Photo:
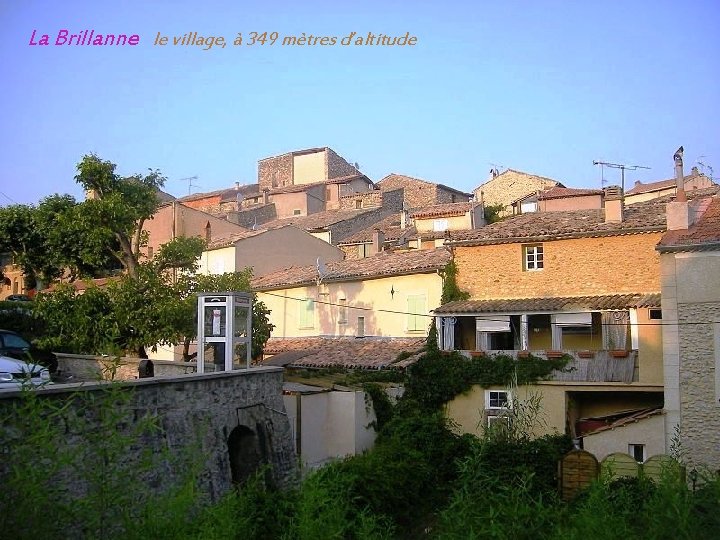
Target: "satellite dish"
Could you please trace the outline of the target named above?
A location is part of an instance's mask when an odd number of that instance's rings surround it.
[[[328,272],[324,262],[321,261],[320,257],[316,258],[317,281],[318,285],[320,284],[327,274]]]

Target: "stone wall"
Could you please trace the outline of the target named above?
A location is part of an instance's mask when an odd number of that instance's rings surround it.
[[[455,246],[455,258],[458,269],[458,284],[461,289],[469,292],[473,299],[534,298],[540,297],[597,295],[660,291],[659,256],[655,249],[662,232],[609,237],[568,239],[542,242],[544,254],[544,269],[537,271],[523,271],[522,243],[479,246]]]
[[[330,148],[326,148],[326,168],[327,174],[326,179],[330,179],[353,175],[360,173],[355,167],[355,166],[349,163]]]
[[[291,152],[283,155],[268,158],[258,161],[258,179],[259,191],[261,192],[265,189],[273,189],[293,185],[293,156]]]
[[[122,455],[120,465],[129,470],[138,467],[143,448],[157,454],[167,449],[171,455],[180,455],[187,450],[193,451],[190,457],[201,469],[195,486],[213,502],[232,488],[233,476],[240,481],[264,463],[271,464],[271,475],[275,483],[281,486],[290,484],[295,477],[296,463],[291,432],[282,397],[282,368],[259,367],[251,369],[198,375],[194,374],[137,380],[118,384],[117,390],[124,396],[114,410],[119,419],[114,429],[127,435],[149,414],[155,417],[159,429],[144,434]],[[62,408],[63,442],[71,447],[80,464],[96,450],[88,442],[93,431],[101,429],[103,420],[99,418],[97,403],[101,403],[110,385],[100,383],[58,384],[34,391],[41,400],[58,409]],[[148,492],[161,493],[185,478],[186,469],[178,470],[165,466],[146,475]],[[68,498],[80,496],[86,491],[88,479],[77,475],[73,470],[57,479],[61,486],[66,482]],[[6,416],[22,397],[20,391],[0,391],[0,416]],[[232,443],[239,431],[245,435],[244,441],[254,446],[255,454]],[[244,461],[244,469],[238,467],[238,456],[255,455],[257,459]],[[6,454],[12,451],[12,440],[4,440]],[[0,463],[0,479],[4,471]]]
[[[272,203],[260,205],[255,207],[244,209],[239,212],[228,212],[227,216],[227,220],[249,229],[252,229],[254,225],[260,226],[265,223],[277,219],[277,213],[275,205]]]
[[[402,190],[404,203],[406,209],[420,208],[436,204],[458,202],[466,202],[467,199],[458,193],[443,186],[435,183],[425,181],[402,175],[393,174],[386,177],[379,183],[380,187],[383,192],[390,192],[398,190]]]
[[[372,191],[354,193],[349,195],[342,196],[340,199],[340,209],[354,209],[358,208],[357,201],[360,201],[361,204],[360,208],[364,208],[379,207],[383,205],[383,193],[379,190],[370,190]]]
[[[543,191],[558,184],[555,180],[509,169],[473,190],[477,200],[480,200],[481,191],[484,202],[487,206],[498,204],[502,204],[506,206],[505,211],[500,215],[508,215],[512,213],[511,203],[525,196],[539,191]]]
[[[356,216],[339,222],[329,226],[328,228],[331,232],[331,238],[334,245],[341,241],[345,238],[380,221],[392,212],[384,207],[380,207],[360,214]]]
[[[679,373],[681,416],[681,428],[682,446],[690,466],[704,465],[715,471],[720,469],[720,404],[718,395],[720,389],[715,389],[720,380],[716,372],[720,367],[720,350],[716,350],[716,331],[720,336],[720,330],[715,330],[712,321],[720,321],[720,302],[678,304],[680,369]]]

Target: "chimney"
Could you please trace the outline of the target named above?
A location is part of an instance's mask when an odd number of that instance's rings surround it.
[[[692,212],[684,190],[683,158],[683,147],[681,146],[674,155],[677,195],[674,201],[667,203],[666,208],[666,221],[668,230],[686,230],[693,224],[694,212]]]
[[[471,200],[471,216],[470,214],[471,222],[471,228],[476,229],[480,228],[486,225],[485,217],[484,212],[484,205],[482,201],[478,202],[474,200]]]
[[[373,254],[377,254],[383,251],[385,236],[383,232],[379,229],[375,229],[373,233]]]
[[[408,220],[408,213],[407,211],[404,207],[401,211],[400,216],[400,226],[402,230],[406,229]]]
[[[677,194],[676,195],[676,202],[682,202],[687,201],[687,198],[684,189],[683,155],[683,145],[674,154],[676,185]]]
[[[211,226],[209,220],[206,224],[205,229],[205,239],[208,244],[211,240],[212,236]]]
[[[700,173],[697,166],[693,166],[691,169],[691,175],[694,176],[698,176]]]
[[[263,190],[263,204],[266,205],[269,203],[269,190],[270,189],[266,188],[264,189]]]
[[[237,191],[239,191],[240,187],[240,182],[238,181],[235,182],[235,188],[233,188]]]
[[[619,186],[613,185],[615,186],[608,186],[604,191],[605,223],[619,223],[623,221],[624,217],[624,196],[622,188]]]

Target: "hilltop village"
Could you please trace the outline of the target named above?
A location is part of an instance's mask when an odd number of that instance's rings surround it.
[[[258,160],[257,182],[177,198],[159,191],[160,209],[142,225],[146,239],[141,256],[151,260],[165,243],[177,237],[201,237],[205,243],[198,270],[204,274],[223,274],[253,267],[252,290],[268,309],[273,331],[258,364],[298,369],[404,369],[418,359],[433,322],[440,351],[463,351],[468,357],[504,353],[517,359],[532,354],[545,360],[567,355],[571,367],[533,386],[542,396],[547,421],[539,434],[563,432],[600,459],[614,452],[627,452],[640,462],[655,454],[668,453],[677,425],[682,422],[687,459],[720,468],[720,422],[718,415],[720,349],[720,186],[696,168],[684,172],[681,151],[663,179],[651,183],[588,189],[520,170],[490,170],[487,180],[471,192],[394,172],[374,181],[327,146],[294,151]],[[500,418],[513,397],[505,386],[476,387],[447,404],[447,413],[463,431],[478,434]],[[360,428],[339,451],[306,447],[305,465],[316,466],[335,456],[358,452],[373,443]],[[21,269],[7,263],[0,298],[26,293]],[[174,348],[160,347],[149,356],[156,360],[182,360],[182,344]],[[286,388],[287,396],[327,395],[327,388],[302,385]],[[444,302],[444,292],[450,282],[463,294]],[[94,283],[79,281],[74,284],[79,293]],[[522,386],[514,391],[524,396],[529,390]]]

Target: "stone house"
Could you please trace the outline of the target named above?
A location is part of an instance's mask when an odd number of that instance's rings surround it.
[[[665,433],[667,451],[671,449],[678,429],[686,460],[690,467],[706,466],[715,471],[720,469],[720,195],[704,198],[698,197],[690,201],[677,200],[667,204],[668,230],[656,247],[660,256],[662,297],[664,381],[665,385]]]
[[[342,177],[347,177],[361,175],[356,164],[350,164],[329,147],[319,147],[293,151],[280,155],[264,158],[258,161],[258,182],[259,192],[292,186],[318,183]]]
[[[377,183],[382,193],[403,190],[403,209],[416,209],[438,204],[448,203],[465,202],[469,201],[473,195],[442,184],[431,182],[408,176],[395,173],[391,173]]]
[[[647,201],[666,196],[675,196],[677,189],[676,178],[671,179],[648,183],[644,184],[640,181],[636,181],[633,187],[625,193],[626,204],[630,204]],[[685,175],[683,183],[685,193],[690,193],[696,190],[711,188],[715,185],[712,179],[699,172],[697,167],[693,167],[690,175]]]
[[[499,173],[494,169],[489,180],[473,190],[475,199],[481,201],[487,206],[502,204],[506,208],[499,214],[503,216],[512,214],[512,204],[527,196],[541,192],[553,187],[565,187],[559,182],[552,179],[511,169]]]
[[[663,406],[663,373],[661,345],[659,257],[654,247],[666,229],[663,205],[622,206],[622,198],[607,201],[604,209],[521,214],[476,230],[454,233],[448,243],[454,254],[459,288],[471,294],[470,300],[449,303],[434,310],[441,348],[508,354],[517,358],[530,353],[541,358],[565,354],[570,355],[572,371],[554,374],[553,379],[517,389],[521,397],[540,392],[547,423],[546,432],[557,430],[581,439],[584,418]],[[475,387],[469,395],[459,397],[449,405],[450,416],[471,433],[490,423],[500,401],[507,397],[507,389]],[[635,440],[627,444],[650,444]]]
[[[294,338],[323,336],[334,337],[370,338],[381,337],[426,338],[431,319],[430,311],[439,305],[442,291],[442,278],[439,273],[450,260],[450,252],[443,248],[419,252],[384,252],[368,258],[333,262],[321,261],[317,264],[288,268],[254,279],[252,283],[253,289],[271,311],[270,320],[275,326],[272,336],[276,338]]]

